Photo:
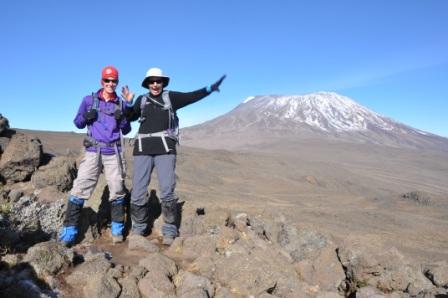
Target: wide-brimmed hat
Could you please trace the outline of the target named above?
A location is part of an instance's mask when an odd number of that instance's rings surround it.
[[[142,86],[143,87],[148,89],[148,81],[152,78],[158,78],[162,79],[163,83],[163,87],[165,87],[168,85],[170,78],[167,76],[163,75],[163,73],[161,69],[157,68],[150,68],[147,72],[145,77],[141,84]]]

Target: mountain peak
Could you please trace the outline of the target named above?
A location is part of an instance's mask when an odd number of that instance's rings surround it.
[[[385,130],[389,130],[393,129],[390,120],[377,114],[358,104],[349,98],[333,92],[322,91],[303,95],[274,95],[250,97],[243,102],[243,104],[252,106],[264,115],[268,117],[276,117],[280,121],[291,121],[297,123],[302,123],[324,131],[341,131],[366,130],[370,127],[375,127]]]
[[[299,95],[262,95],[249,97],[234,109],[228,113],[202,124],[186,129],[185,134],[191,140],[200,139],[202,143],[210,143],[214,146],[225,145],[249,142],[248,137],[254,143],[261,142],[274,138],[286,138],[287,142],[300,139],[321,138],[357,143],[371,143],[397,147],[439,149],[448,152],[448,139],[437,136],[411,127],[378,114],[359,104],[350,98],[334,92],[319,91],[314,93]]]

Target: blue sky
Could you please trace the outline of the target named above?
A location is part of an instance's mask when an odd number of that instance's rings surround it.
[[[180,110],[181,126],[188,126],[208,120],[228,112],[249,96],[271,94],[303,94],[318,91],[333,91],[349,97],[378,113],[417,128],[448,137],[448,32],[448,1],[442,0],[364,0],[310,0],[270,1],[240,0],[212,1],[208,0],[172,1],[114,1],[9,0],[1,2],[0,32],[1,40],[0,53],[1,113],[8,117],[12,127],[41,130],[78,131],[72,121],[82,98],[99,87],[101,69],[107,65],[115,65],[120,71],[120,85],[127,84],[137,95],[146,91],[140,85],[148,68],[158,66],[171,77],[170,90],[191,91],[212,83],[223,74],[228,74],[219,94],[214,94],[195,104]]]

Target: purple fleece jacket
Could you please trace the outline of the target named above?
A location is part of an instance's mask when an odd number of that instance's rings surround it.
[[[114,114],[116,106],[118,103],[118,97],[114,100],[106,102],[102,96],[102,88],[96,92],[99,98],[98,117],[88,128],[90,136],[99,142],[106,143],[112,143],[120,140],[120,128],[124,136],[131,131],[131,126],[124,116],[125,103],[122,104],[121,109],[123,117],[119,122],[115,119]],[[86,120],[84,117],[84,113],[91,109],[93,103],[93,99],[92,95],[84,97],[76,115],[74,122],[77,128],[82,129],[87,125]],[[114,147],[101,147],[101,153],[107,155],[115,154]],[[96,147],[89,147],[85,149],[90,152],[96,152]]]

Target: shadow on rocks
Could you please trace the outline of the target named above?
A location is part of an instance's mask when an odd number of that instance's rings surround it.
[[[104,189],[103,193],[101,197],[101,202],[98,208],[98,214],[97,218],[98,226],[99,233],[102,229],[107,227],[107,224],[111,222],[111,206],[109,200],[109,189],[107,185],[106,185]]]
[[[97,213],[90,207],[84,207],[82,210],[80,222],[79,227],[79,231],[78,238],[76,242],[76,243],[80,243],[81,242],[85,239],[89,240],[93,240],[87,238],[98,238],[99,234],[99,230],[98,217]]]
[[[78,242],[82,242],[83,239],[93,240],[89,238],[97,239],[103,230],[110,226],[111,220],[111,205],[109,201],[109,194],[110,194],[108,186],[106,185],[103,190],[97,213],[90,207],[84,207],[81,215],[80,232]],[[125,198],[125,202],[126,209],[125,214],[129,213],[126,210],[129,210],[129,191],[125,190],[126,193]]]
[[[149,211],[147,225],[148,223],[148,230],[145,235],[151,234],[154,224],[155,220],[161,215],[161,206],[159,198],[158,198],[156,190],[152,189],[148,195],[147,193],[148,201],[148,207]],[[132,228],[132,223],[130,203],[130,197],[131,193],[129,191],[126,200],[126,214],[125,231],[125,235],[129,234]]]
[[[33,229],[29,229],[25,227],[22,231],[17,231],[14,226],[0,227],[0,256],[6,253],[26,253],[29,248],[38,243],[50,240],[51,235],[45,232],[41,228]]]
[[[13,266],[10,266],[7,262],[0,261],[0,297],[15,297],[19,298],[42,297],[58,297],[57,293],[51,290],[51,287],[42,280],[38,278],[36,273],[32,266],[28,262],[23,262]]]
[[[148,227],[150,227],[150,231],[151,233],[154,226],[155,221],[162,215],[162,209],[161,202],[156,193],[156,190],[152,189],[149,196],[149,222]],[[176,207],[176,211],[175,224],[178,230],[179,230],[181,225],[182,219],[182,212],[183,206],[185,202],[183,201],[179,202],[179,199],[177,199]]]
[[[10,138],[8,139],[12,138],[12,136],[16,134],[16,130],[12,129],[7,129],[3,131],[0,136],[3,137]]]
[[[42,158],[39,167],[41,166],[45,166],[45,165],[49,164],[53,157],[54,159],[55,155],[49,153],[43,152]]]
[[[155,189],[151,189],[148,200],[149,215],[148,220],[148,233],[151,234],[154,227],[154,222],[161,216],[162,212],[161,203],[159,198]]]
[[[185,201],[181,201],[180,203],[178,200],[177,205],[177,207],[176,212],[177,210],[176,219],[176,223],[175,223],[178,230],[179,231],[181,227],[182,217],[183,206],[185,203]]]

